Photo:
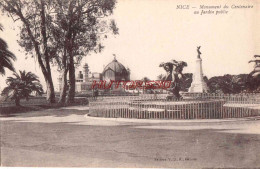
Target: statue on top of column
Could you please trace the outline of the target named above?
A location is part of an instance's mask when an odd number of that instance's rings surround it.
[[[198,46],[197,49],[198,54],[197,58],[200,59],[200,55],[202,54],[200,51],[201,46]]]

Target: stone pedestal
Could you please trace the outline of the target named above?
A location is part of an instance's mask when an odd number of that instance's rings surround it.
[[[201,58],[197,58],[196,63],[196,69],[193,75],[193,79],[190,89],[189,87],[189,92],[199,93],[203,93],[208,91],[208,89],[207,85],[204,81],[203,78],[202,63],[202,59]]]

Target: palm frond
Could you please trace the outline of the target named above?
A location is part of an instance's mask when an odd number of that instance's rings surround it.
[[[12,71],[16,71],[15,70],[13,66],[12,61],[16,60],[16,58],[14,54],[10,51],[8,50],[8,46],[6,42],[2,39],[0,37],[0,74],[4,75],[5,73],[4,67],[5,68],[6,68]],[[3,28],[0,24],[0,30],[3,30]]]
[[[9,77],[6,79],[6,83],[8,86],[2,91],[1,95],[5,96],[6,99],[10,99],[13,100],[25,98],[27,101],[29,98],[31,93],[34,92],[41,95],[43,92],[42,86],[37,76],[31,72],[21,71],[19,71],[19,74],[15,72],[13,73],[13,77]]]

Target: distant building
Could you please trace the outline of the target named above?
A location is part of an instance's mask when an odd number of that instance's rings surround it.
[[[121,63],[116,60],[116,58],[114,58],[114,60],[107,65],[104,69],[102,73],[103,79],[103,80],[107,80],[108,82],[108,80],[121,81],[129,81],[130,79],[130,73],[129,69],[126,69]]]
[[[99,82],[100,80],[104,80],[108,82],[111,80],[118,81],[126,81],[130,80],[130,70],[125,68],[126,67],[119,62],[118,62],[116,58],[114,58],[114,60],[107,65],[104,69],[102,73],[92,72],[92,74],[89,70],[89,67],[87,63],[83,66],[83,71],[79,71],[78,75],[76,77],[76,87],[75,91],[78,92],[90,91],[93,83],[93,81],[95,81]],[[58,79],[59,83],[58,88],[59,92],[61,89],[61,75]],[[112,89],[114,88],[113,86]]]

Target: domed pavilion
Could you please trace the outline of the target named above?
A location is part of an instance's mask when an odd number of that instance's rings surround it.
[[[85,64],[82,71],[79,71],[78,75],[76,77],[76,87],[75,91],[77,92],[81,92],[89,90],[93,90],[92,89],[91,87],[94,81],[98,81],[97,82],[101,80],[110,81],[110,80],[117,81],[129,81],[130,79],[130,70],[125,68],[120,62],[119,63],[115,57],[114,60],[107,65],[104,69],[102,73],[94,72],[90,73],[88,64]],[[58,83],[59,82],[56,90],[60,91],[61,89],[61,77],[59,77],[58,79]],[[111,89],[113,90],[114,88],[112,85]]]
[[[129,81],[130,79],[130,71],[124,67],[125,66],[120,63],[120,61],[119,63],[115,57],[114,60],[107,65],[104,69],[102,73],[103,80],[107,80],[122,81]]]

